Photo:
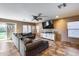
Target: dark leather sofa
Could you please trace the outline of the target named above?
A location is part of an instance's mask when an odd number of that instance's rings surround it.
[[[48,48],[48,41],[40,40],[34,40],[35,38],[35,34],[29,33],[31,34],[26,34],[22,33],[24,34],[20,33],[16,33],[18,34],[13,34],[13,37],[15,37],[15,38],[12,38],[15,45],[18,49],[20,53],[21,56],[34,56],[38,54],[47,48]],[[16,44],[17,40],[19,42]],[[17,39],[15,39],[16,37]],[[14,42],[15,40],[16,42]],[[18,44],[18,45],[17,46],[17,44]]]
[[[34,42],[26,44],[26,51],[25,55],[30,56],[31,55],[32,56],[36,55],[47,48],[48,48],[48,42],[47,41],[39,40],[34,40]]]

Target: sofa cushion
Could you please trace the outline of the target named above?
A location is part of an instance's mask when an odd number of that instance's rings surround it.
[[[38,40],[40,41],[36,40],[31,43],[26,44],[26,51],[30,51],[39,47],[39,45],[40,47],[43,42],[42,40]]]
[[[25,46],[27,43],[31,43],[32,41],[32,39],[26,38],[24,39],[23,39]]]

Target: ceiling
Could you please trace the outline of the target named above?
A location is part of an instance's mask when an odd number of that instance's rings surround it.
[[[36,14],[41,13],[45,16],[49,16],[48,17],[53,19],[57,16],[62,17],[72,16],[75,15],[79,15],[79,3],[67,3],[67,6],[63,8],[59,9],[57,6],[61,3],[0,3],[0,18],[4,18],[9,19],[21,21],[31,22],[32,21],[33,23],[32,19],[32,15],[38,15]],[[43,19],[45,20],[48,18]]]

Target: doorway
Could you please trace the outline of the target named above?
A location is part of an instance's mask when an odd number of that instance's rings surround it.
[[[6,40],[7,38],[7,25],[4,23],[0,23],[0,40]]]
[[[13,23],[6,23],[7,25],[7,40],[11,40],[12,38],[12,34],[16,32],[15,29],[16,31],[16,25]]]
[[[12,35],[15,31],[16,28],[14,27],[16,27],[14,23],[1,23],[0,21],[0,40],[11,40],[12,36]]]

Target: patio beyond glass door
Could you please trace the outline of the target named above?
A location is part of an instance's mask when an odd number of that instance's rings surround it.
[[[0,23],[0,40],[6,40],[7,38],[7,25],[4,23]]]

